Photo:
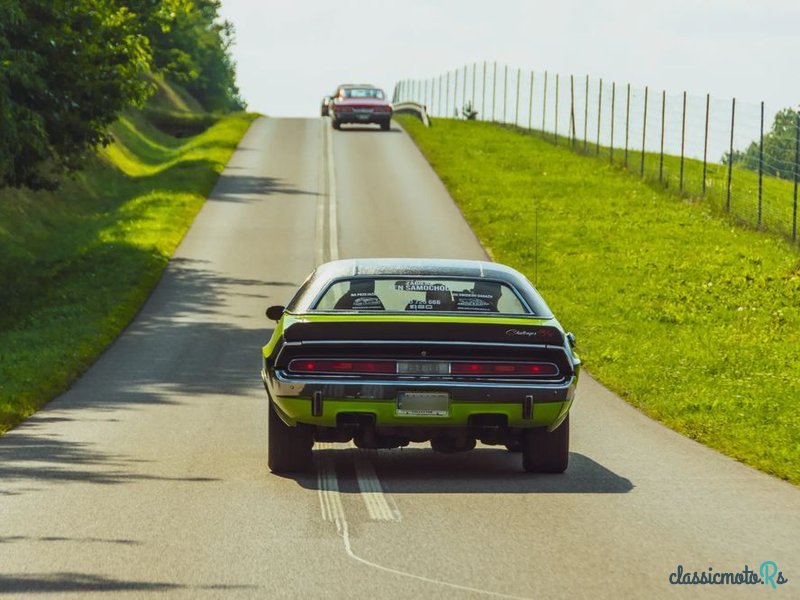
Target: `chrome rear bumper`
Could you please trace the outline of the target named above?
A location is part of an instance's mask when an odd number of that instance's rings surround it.
[[[572,401],[577,385],[577,375],[563,382],[547,383],[448,380],[439,378],[416,378],[384,380],[360,380],[329,378],[308,378],[288,377],[284,371],[275,371],[269,375],[262,370],[262,379],[269,392],[275,396],[288,398],[311,397],[317,392],[326,398],[373,401],[395,401],[400,391],[448,392],[452,402],[509,403],[531,401],[535,403]]]

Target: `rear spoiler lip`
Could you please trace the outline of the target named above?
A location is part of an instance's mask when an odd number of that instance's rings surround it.
[[[482,343],[505,344],[512,346],[524,346],[536,341],[536,345],[547,344],[560,347],[565,343],[564,333],[557,326],[550,324],[529,324],[433,322],[354,322],[350,321],[317,323],[300,321],[289,324],[283,331],[284,343],[308,341],[313,342],[364,343],[376,342],[393,343],[409,342],[416,343]]]
[[[530,344],[522,343],[464,340],[464,341],[430,340],[423,339],[411,340],[378,339],[370,340],[346,340],[314,340],[284,341],[283,345],[293,347],[320,345],[381,345],[411,345],[482,346],[487,346],[520,349],[521,348],[547,350],[558,349],[563,351],[563,346],[554,344]]]

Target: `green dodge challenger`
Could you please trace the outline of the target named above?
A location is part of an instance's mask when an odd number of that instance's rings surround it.
[[[478,441],[520,452],[526,472],[561,473],[567,468],[569,452],[569,414],[579,375],[580,361],[573,351],[574,337],[565,332],[537,291],[523,275],[508,267],[490,262],[435,259],[356,259],[323,263],[308,277],[287,306],[270,306],[266,315],[278,324],[263,351],[262,377],[269,399],[268,463],[271,470],[278,473],[299,472],[311,469],[313,442],[350,442],[367,449],[396,448],[415,442],[429,442],[435,452],[471,451]]]

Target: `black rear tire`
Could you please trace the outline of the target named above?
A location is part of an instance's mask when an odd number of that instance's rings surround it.
[[[556,430],[549,432],[544,428],[529,429],[524,432],[521,445],[524,471],[535,473],[563,473],[568,466],[569,452],[569,414]]]
[[[313,465],[312,453],[313,441],[313,432],[308,428],[300,424],[295,427],[291,427],[285,424],[278,415],[272,401],[269,399],[268,442],[268,466],[273,473],[293,473],[310,471]]]
[[[337,120],[333,119],[332,120],[332,127],[336,130],[340,130],[341,126],[341,125]]]
[[[389,121],[385,122],[382,122],[381,121],[380,126],[383,131],[387,131],[390,130],[391,126],[391,122]]]

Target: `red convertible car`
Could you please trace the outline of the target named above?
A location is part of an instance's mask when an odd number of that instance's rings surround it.
[[[393,111],[392,106],[386,98],[385,94],[381,89],[371,86],[366,85],[362,86],[341,86],[337,93],[328,104],[327,111],[332,120],[332,126],[338,130],[342,124],[379,124],[383,130],[389,130]]]

